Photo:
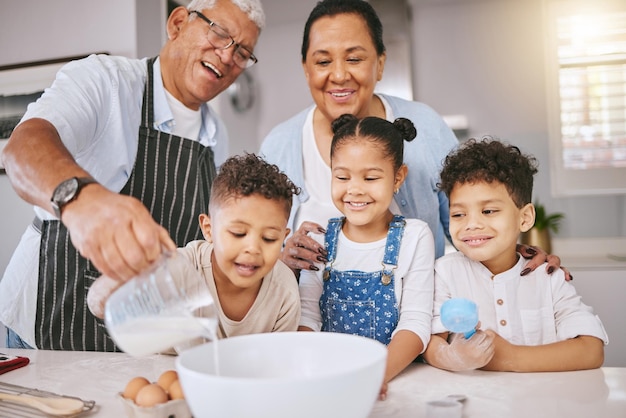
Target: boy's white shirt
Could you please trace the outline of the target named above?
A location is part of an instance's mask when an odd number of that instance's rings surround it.
[[[440,310],[443,303],[453,297],[460,297],[472,300],[478,305],[481,329],[491,329],[513,344],[520,345],[542,345],[573,338],[580,335],[587,335],[596,337],[608,344],[608,337],[601,321],[590,306],[585,305],[572,284],[565,280],[563,271],[559,269],[550,275],[546,271],[545,264],[524,276],[519,276],[525,264],[525,260],[519,255],[517,264],[509,270],[495,276],[481,263],[470,259],[460,252],[455,252],[440,258],[435,262],[435,290],[432,329],[433,334],[447,331],[440,321]]]

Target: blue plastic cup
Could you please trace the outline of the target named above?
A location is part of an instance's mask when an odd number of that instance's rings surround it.
[[[478,323],[478,309],[476,304],[471,300],[463,298],[451,298],[442,305],[440,313],[442,323],[450,332],[459,333],[463,333],[466,339],[468,339],[475,333],[475,329]]]

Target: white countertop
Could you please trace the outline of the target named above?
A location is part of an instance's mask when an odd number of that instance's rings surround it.
[[[464,373],[453,373],[440,370],[427,365],[414,363],[404,372],[390,383],[388,400],[377,402],[369,418],[424,418],[426,402],[444,397],[450,394],[462,394],[467,397],[463,409],[463,418],[536,418],[540,417],[553,418],[626,418],[626,368],[606,368],[576,372],[546,373],[504,373],[475,371]],[[0,375],[0,381],[95,401],[96,408],[83,416],[110,417],[125,417],[123,405],[116,395],[132,377],[142,375],[153,381],[165,370],[174,368],[175,357],[158,355],[137,359],[121,353],[107,353],[31,350],[0,349],[5,354],[28,356],[31,362],[28,366]]]

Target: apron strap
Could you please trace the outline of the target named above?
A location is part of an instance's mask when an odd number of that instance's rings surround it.
[[[43,222],[39,217],[35,216],[32,222],[32,225],[36,232],[37,231],[40,235],[42,231]]]
[[[152,57],[147,60],[147,76],[143,95],[142,106],[142,116],[141,127],[151,129],[154,123],[154,105],[152,100],[153,96],[154,82],[153,67],[156,57]]]

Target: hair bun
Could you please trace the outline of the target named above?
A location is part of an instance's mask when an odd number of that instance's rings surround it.
[[[337,133],[341,128],[352,122],[353,123],[359,120],[358,119],[357,117],[351,114],[343,114],[337,118],[331,123],[331,127],[333,134]]]
[[[394,120],[393,125],[401,132],[402,138],[406,141],[412,141],[416,137],[417,133],[416,129],[412,121],[406,118],[398,118]]]

